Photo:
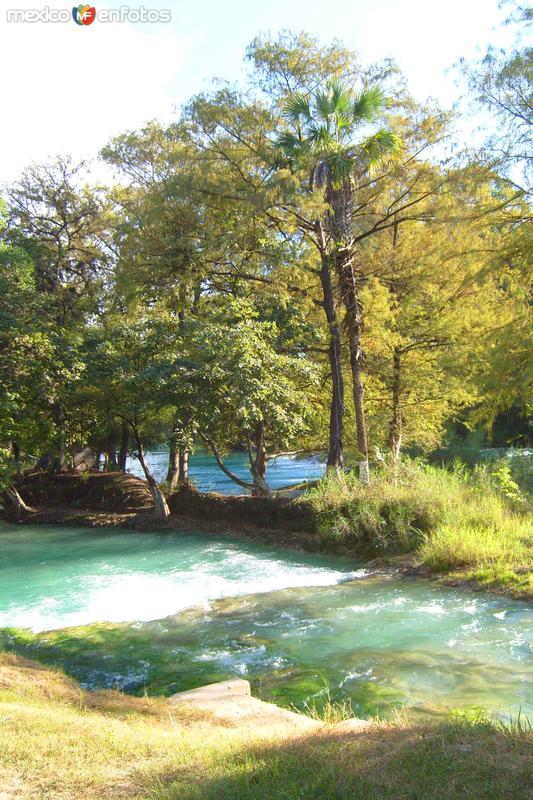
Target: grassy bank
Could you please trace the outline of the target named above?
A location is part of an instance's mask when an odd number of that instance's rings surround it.
[[[61,673],[12,655],[0,655],[0,797],[21,800],[56,799],[139,798],[154,800],[313,800],[397,800],[448,800],[474,798],[478,800],[522,800],[529,796],[528,782],[531,766],[531,732],[524,723],[505,726],[459,718],[424,727],[402,719],[393,724],[379,724],[365,733],[343,732],[330,726],[292,738],[266,737],[257,729],[227,727],[204,715],[174,707],[157,698],[135,698],[113,691],[85,692]]]
[[[351,474],[327,477],[305,496],[305,502],[312,507],[318,530],[324,542],[343,544],[365,557],[390,556],[411,553],[419,564],[432,572],[445,573],[456,579],[473,580],[485,587],[507,589],[517,596],[533,596],[532,572],[533,520],[529,505],[504,467],[468,469],[458,467],[446,469],[406,461],[396,470],[384,468],[374,476],[370,486],[365,487]]]

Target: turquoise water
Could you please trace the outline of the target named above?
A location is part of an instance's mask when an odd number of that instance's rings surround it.
[[[281,456],[270,461],[267,470],[267,477],[269,484],[273,489],[307,480],[315,480],[323,475],[325,467],[325,458],[317,455],[303,457],[289,456]],[[224,474],[217,465],[213,457],[204,451],[199,450],[192,455],[190,461],[190,477],[200,491],[213,491],[225,494],[241,494],[247,490],[239,486]],[[165,481],[168,465],[168,451],[152,451],[147,454],[147,461],[157,481]],[[244,453],[231,453],[224,459],[227,466],[240,478],[247,481],[251,480],[248,458]],[[139,477],[144,477],[139,462],[131,457],[127,464],[127,470]]]
[[[480,708],[504,716],[522,711],[533,716],[531,644],[531,609],[525,604],[459,590],[441,588],[421,580],[400,580],[375,576],[342,558],[277,551],[256,543],[218,539],[204,535],[160,534],[4,526],[0,530],[0,605],[1,645],[51,663],[60,664],[87,687],[116,687],[135,692],[169,693],[234,676],[250,679],[255,695],[289,705],[320,705],[328,691],[334,700],[350,698],[355,714],[389,714],[393,708],[407,706],[429,714],[452,708]]]

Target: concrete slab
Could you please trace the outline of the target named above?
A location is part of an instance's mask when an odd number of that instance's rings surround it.
[[[285,734],[316,730],[324,727],[323,723],[300,714],[260,700],[251,696],[249,681],[238,679],[208,685],[172,695],[168,701],[174,705],[187,703],[209,712],[217,719],[227,724],[240,725],[251,725],[261,728],[267,735],[278,732]]]

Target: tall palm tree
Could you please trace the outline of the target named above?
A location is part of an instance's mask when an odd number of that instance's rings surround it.
[[[358,178],[370,175],[386,163],[396,160],[402,149],[401,140],[390,130],[380,129],[365,137],[357,137],[359,130],[364,124],[374,123],[387,102],[379,86],[368,88],[357,94],[339,81],[332,81],[325,88],[308,95],[299,92],[291,94],[282,114],[291,128],[278,136],[278,143],[289,160],[309,167],[309,188],[323,190],[327,204],[327,209],[323,223],[329,239],[329,258],[336,275],[345,311],[345,320],[349,345],[358,448],[362,458],[360,473],[363,482],[369,481],[368,458],[368,444],[364,408],[364,385],[363,381],[364,355],[361,344],[363,319],[359,288],[361,275],[357,268],[352,215],[354,197]]]

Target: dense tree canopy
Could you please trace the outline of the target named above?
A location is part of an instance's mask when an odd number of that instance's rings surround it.
[[[249,46],[247,85],[217,85],[192,99],[170,126],[152,122],[140,130],[120,134],[102,149],[102,157],[116,172],[117,180],[106,188],[90,186],[85,166],[63,158],[30,168],[8,189],[0,216],[0,446],[9,472],[48,452],[54,469],[67,468],[75,450],[88,445],[105,457],[106,468],[124,468],[127,451],[140,458],[160,516],[168,513],[164,496],[150,474],[144,455],[146,447],[166,443],[169,450],[168,487],[188,483],[188,457],[193,447],[208,446],[227,475],[258,495],[269,493],[267,462],[274,452],[307,448],[327,451],[331,470],[359,462],[362,481],[369,481],[369,464],[377,451],[398,459],[402,447],[435,448],[454,421],[491,428],[497,415],[519,407],[525,415],[532,388],[528,315],[531,231],[527,179],[517,180],[529,172],[531,51],[517,50],[505,59],[491,54],[468,74],[477,100],[501,117],[500,155],[487,159],[485,149],[453,161],[444,145],[453,137],[452,114],[413,102],[397,69],[390,62],[364,69],[355,55],[336,42],[326,48],[308,36],[284,33],[277,39],[259,37]],[[237,447],[249,454],[250,480],[242,480],[228,470],[223,455]]]

